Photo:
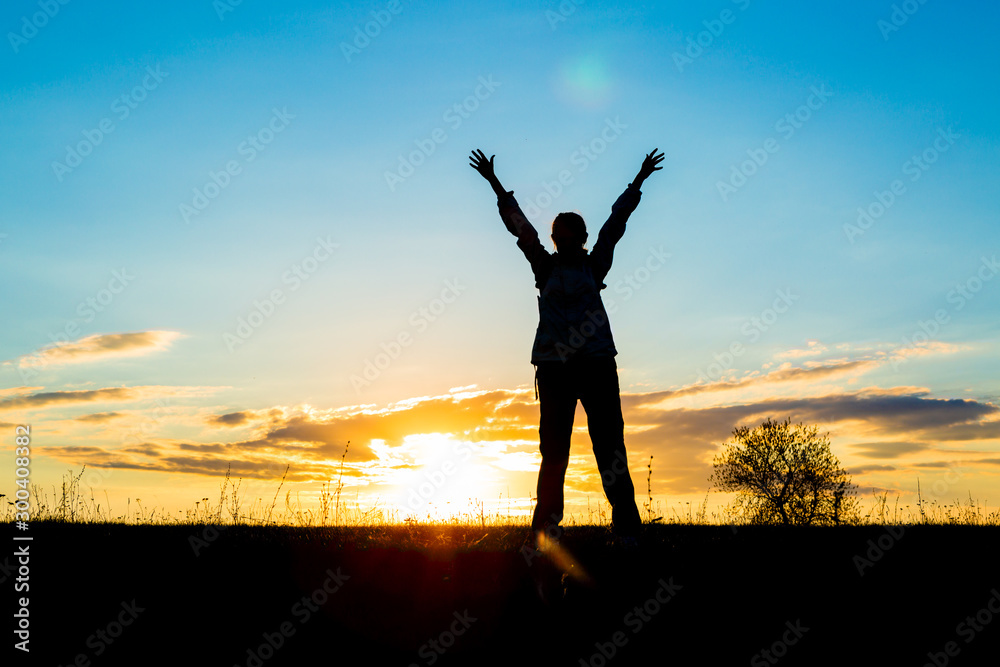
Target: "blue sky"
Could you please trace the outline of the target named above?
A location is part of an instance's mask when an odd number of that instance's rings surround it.
[[[186,503],[162,485],[214,488],[211,476],[266,442],[267,483],[282,460],[282,446],[342,448],[349,436],[279,439],[270,409],[329,425],[339,410],[453,395],[452,388],[510,392],[524,402],[520,437],[496,436],[524,460],[515,497],[532,487],[530,352],[537,316],[531,271],[497,216],[494,195],[467,163],[473,147],[495,155],[498,177],[518,198],[546,242],[554,214],[575,209],[588,221],[592,238],[650,149],[665,151],[664,167],[647,181],[607,280],[623,391],[645,396],[704,384],[684,410],[748,409],[738,419],[762,421],[774,401],[809,400],[790,413],[830,428],[837,453],[868,486],[912,494],[917,476],[964,465],[960,489],[997,501],[997,480],[998,288],[991,262],[998,250],[997,9],[992,3],[841,3],[825,6],[750,1],[632,5],[518,2],[497,9],[452,2],[274,3],[245,0],[241,4],[11,3],[2,12],[0,195],[5,203],[0,254],[8,327],[0,349],[4,424],[32,423],[38,435],[35,474],[54,481],[69,465],[115,470],[101,484],[124,495],[143,487],[163,488],[164,505]],[[683,449],[665,416],[661,436],[629,449],[634,470],[654,451],[680,472],[665,475],[657,492],[668,502],[704,490],[712,452],[736,423],[711,422]],[[914,397],[913,415],[895,421],[820,408],[861,395]],[[374,491],[391,478],[371,469],[391,460],[392,437],[381,454],[357,460],[356,482]],[[353,380],[402,334],[410,342],[366,385]],[[585,432],[577,438],[579,493],[594,490]],[[913,444],[908,456],[859,456],[866,442]],[[304,485],[322,478],[325,457],[299,458]],[[963,440],[928,429],[931,413],[945,426],[979,429]],[[52,166],[80,146],[90,150],[71,171]],[[246,340],[229,338],[257,310],[261,321]],[[975,423],[953,416],[947,406],[973,409]],[[130,396],[88,393],[112,388],[132,388]],[[860,229],[859,207],[876,215]],[[209,187],[204,209],[186,216]],[[379,438],[360,430],[351,445]],[[416,154],[413,174],[399,166]],[[488,477],[499,465],[482,460]],[[457,434],[446,422],[434,432]]]

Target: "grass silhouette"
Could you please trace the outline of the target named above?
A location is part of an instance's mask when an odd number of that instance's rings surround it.
[[[145,610],[100,657],[100,664],[135,664],[155,647],[162,664],[302,665],[331,654],[343,663],[430,665],[429,642],[450,642],[433,664],[521,665],[526,645],[535,647],[528,664],[563,665],[602,664],[593,657],[617,635],[620,651],[608,665],[661,664],[665,654],[698,656],[697,664],[743,664],[782,637],[788,623],[810,628],[781,664],[915,664],[954,638],[957,620],[981,610],[996,586],[994,562],[998,513],[977,502],[941,504],[918,497],[918,507],[901,507],[882,491],[852,526],[745,526],[738,518],[707,511],[706,504],[677,503],[665,512],[652,505],[652,460],[647,473],[647,511],[638,549],[626,550],[614,542],[602,505],[567,520],[559,540],[589,579],[564,585],[564,598],[542,602],[533,583],[552,567],[523,551],[529,518],[480,503],[446,521],[402,517],[381,507],[362,508],[342,497],[342,479],[323,485],[315,506],[303,507],[284,473],[273,494],[246,502],[242,480],[224,476],[217,496],[199,498],[184,512],[173,514],[130,498],[123,513],[112,513],[91,489],[81,489],[82,472],[70,472],[48,492],[34,487],[31,520],[32,623],[42,637],[52,627],[60,631],[36,649],[53,664],[73,664],[79,655],[93,656],[93,632],[111,626],[130,602]],[[995,654],[987,631],[962,648],[963,665]],[[347,575],[341,591],[316,598],[315,610],[306,616],[300,602],[317,593],[334,574]],[[884,606],[889,600],[893,610],[874,623],[858,622],[858,609]],[[477,620],[457,638],[445,634],[464,613]],[[654,603],[656,592],[673,583],[681,588],[669,604]],[[630,609],[652,610],[640,626]],[[87,607],[66,601],[70,589]]]
[[[78,473],[66,472],[60,485],[51,487],[51,492],[32,484],[30,522],[75,523],[87,524],[116,523],[135,525],[188,525],[281,526],[311,528],[334,527],[446,526],[472,528],[526,528],[530,521],[530,513],[512,515],[509,502],[504,512],[501,497],[493,509],[487,510],[485,500],[470,498],[465,510],[455,512],[447,519],[409,515],[401,517],[399,510],[376,504],[366,508],[343,499],[343,460],[337,483],[324,482],[321,486],[315,507],[304,507],[297,492],[286,488],[282,507],[277,506],[290,469],[286,467],[270,503],[258,497],[248,505],[241,490],[243,479],[233,480],[228,470],[221,483],[217,502],[205,496],[193,502],[193,506],[174,515],[165,509],[144,506],[141,498],[128,499],[124,513],[113,513],[105,491],[103,504],[96,498],[94,488],[82,489],[80,482],[86,466]],[[921,525],[1000,526],[1000,509],[990,510],[987,504],[972,497],[945,502],[922,499],[918,482],[917,505],[899,505],[899,495],[890,501],[888,491],[871,491],[868,510],[848,517],[845,526]],[[650,456],[647,477],[647,499],[642,505],[645,525],[746,526],[750,523],[727,508],[708,511],[709,490],[701,504],[694,506],[689,502],[677,502],[664,512],[660,502],[652,497],[652,460]],[[603,498],[593,507],[588,496],[586,515],[568,513],[563,523],[568,526],[609,526],[611,509]],[[13,522],[13,501],[5,504],[4,522]]]

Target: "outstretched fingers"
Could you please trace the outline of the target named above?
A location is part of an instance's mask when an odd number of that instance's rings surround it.
[[[473,150],[470,156],[470,166],[476,167],[479,163],[486,162],[486,158],[484,153],[479,149]]]
[[[493,173],[493,162],[495,155],[491,156],[488,161],[484,152],[478,149],[473,151],[470,157],[470,166],[477,170],[485,177],[487,177]]]
[[[657,148],[654,148],[652,152],[646,155],[646,159],[645,160],[651,169],[656,170],[662,169],[662,167],[657,166],[661,161],[665,159],[665,155],[662,152],[657,155]]]

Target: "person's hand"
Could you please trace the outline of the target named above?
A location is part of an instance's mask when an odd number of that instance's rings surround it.
[[[655,171],[662,169],[658,164],[665,158],[662,152],[657,155],[655,151],[659,150],[655,148],[652,152],[646,155],[636,179],[635,184],[637,185],[641,183],[650,175]]]
[[[480,173],[486,180],[491,181],[495,178],[495,174],[493,160],[495,155],[491,156],[487,161],[485,154],[480,150],[476,151],[474,150],[470,156],[470,165]]]

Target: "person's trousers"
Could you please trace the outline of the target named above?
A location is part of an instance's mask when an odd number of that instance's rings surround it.
[[[537,483],[537,502],[532,521],[532,529],[537,531],[557,526],[563,518],[565,477],[570,453],[570,443],[577,400],[581,401],[587,414],[588,428],[606,496],[612,507],[612,526],[619,534],[632,534],[640,527],[641,521],[635,501],[635,491],[628,467],[624,441],[624,427],[616,362],[614,357],[593,357],[568,360],[536,363],[536,379],[540,408],[539,436],[542,460]]]

